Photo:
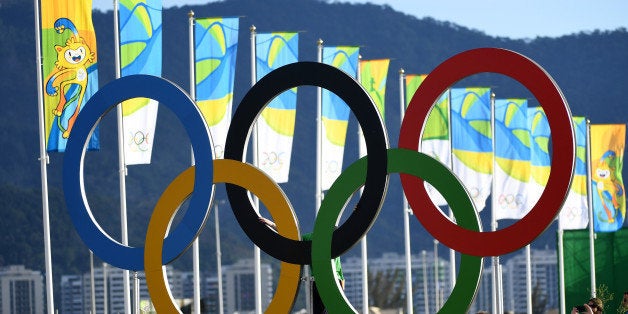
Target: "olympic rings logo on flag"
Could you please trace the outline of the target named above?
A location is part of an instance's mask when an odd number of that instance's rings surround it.
[[[389,148],[387,135],[374,103],[360,84],[340,70],[325,64],[313,62],[296,62],[271,72],[255,84],[244,97],[234,114],[225,145],[225,159],[213,160],[212,144],[208,129],[198,109],[184,91],[164,79],[143,75],[127,76],[111,82],[96,93],[80,113],[68,142],[64,161],[63,184],[68,210],[78,234],[89,248],[104,261],[116,267],[131,270],[144,270],[151,298],[159,313],[180,313],[170,293],[163,267],[181,255],[201,232],[209,213],[216,183],[226,183],[227,194],[237,221],[250,239],[266,253],[281,261],[281,271],[276,291],[266,313],[289,313],[297,294],[302,265],[311,264],[317,286],[326,307],[336,313],[356,313],[338,285],[331,260],[347,251],[367,233],[377,217],[386,195],[389,173],[400,173],[403,191],[415,215],[428,232],[440,242],[462,254],[458,277],[452,293],[438,313],[461,313],[467,311],[475,295],[482,270],[482,257],[508,254],[528,244],[545,230],[560,210],[568,191],[575,160],[574,136],[571,116],[567,103],[555,82],[540,66],[524,56],[508,50],[493,48],[481,48],[460,53],[442,63],[428,75],[411,100],[402,123],[397,148]],[[433,158],[418,152],[421,133],[430,109],[442,92],[461,79],[482,72],[498,73],[511,77],[526,87],[543,106],[551,126],[553,155],[550,176],[546,187],[538,202],[527,215],[509,227],[492,232],[482,232],[478,216],[467,192],[451,171]],[[173,180],[160,197],[151,216],[144,247],[130,247],[117,242],[105,233],[93,217],[84,190],[82,173],[86,142],[100,118],[120,102],[137,97],[151,98],[170,108],[183,124],[191,141],[196,163]],[[297,218],[289,201],[277,183],[257,168],[243,162],[246,141],[255,120],[266,104],[282,91],[302,85],[318,86],[333,92],[347,103],[364,131],[367,155],[346,168],[329,189],[316,218],[311,241],[301,241]],[[429,198],[422,180],[428,182],[441,193],[451,206],[457,225],[445,217]],[[247,190],[256,195],[267,207],[277,226],[277,233],[260,223],[256,212],[247,195]],[[351,195],[363,186],[363,192],[355,209],[343,224],[335,228],[335,223]],[[189,197],[189,207],[179,224],[168,232],[170,224],[179,206]]]

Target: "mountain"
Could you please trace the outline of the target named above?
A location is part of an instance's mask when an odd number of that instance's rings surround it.
[[[499,47],[513,50],[528,56],[544,67],[561,88],[575,115],[586,116],[594,123],[624,123],[628,112],[623,95],[628,69],[628,32],[624,29],[606,32],[581,33],[557,38],[537,38],[529,40],[516,40],[487,36],[481,32],[428,18],[418,19],[385,6],[304,0],[298,2],[287,0],[229,0],[200,6],[187,6],[165,10],[163,20],[163,76],[185,89],[189,89],[188,14],[192,9],[196,17],[217,16],[241,16],[234,103],[236,107],[250,86],[249,50],[250,42],[249,26],[255,25],[258,32],[285,31],[300,31],[300,60],[316,61],[316,41],[321,37],[326,45],[360,45],[363,59],[392,58],[388,79],[386,123],[391,147],[396,147],[400,125],[398,71],[401,67],[408,73],[428,73],[440,63],[459,52],[478,47]],[[4,69],[0,82],[5,109],[0,117],[0,145],[8,153],[0,155],[0,192],[4,216],[0,247],[0,264],[24,264],[35,269],[43,269],[40,180],[38,134],[35,52],[32,5],[18,0],[0,5],[0,69]],[[170,111],[160,108],[152,165],[130,166],[126,177],[130,245],[142,245],[148,221],[157,198],[173,178],[190,164],[190,145],[182,125]],[[119,210],[116,125],[115,115],[110,113],[100,122],[102,151],[88,153],[85,162],[85,184],[88,198],[96,219],[113,238],[119,238]],[[298,214],[302,230],[307,231],[313,229],[315,154],[311,148],[315,142],[315,88],[302,86],[299,90],[293,161],[290,183],[281,185]],[[55,275],[87,270],[87,251],[75,232],[65,209],[61,178],[63,155],[52,153],[48,170],[48,183],[51,189],[52,237]],[[403,251],[401,189],[398,176],[391,176],[386,202],[368,237],[370,254],[378,255],[386,251]],[[98,62],[101,86],[114,79],[113,13],[95,11],[93,17],[98,39]],[[234,219],[226,203],[220,205],[220,220],[223,244],[223,262],[229,262],[249,254],[251,245]],[[528,97],[532,105],[538,104],[528,90],[512,79],[494,74],[479,74],[459,81],[458,86],[485,85],[492,86],[498,97]],[[213,214],[201,237],[202,253],[201,261],[203,269],[214,269]],[[432,249],[432,237],[412,218],[412,250]],[[345,165],[357,159],[357,127],[353,117],[349,127]],[[554,224],[534,242],[534,246],[555,246]],[[190,254],[186,253],[181,261],[176,262],[177,267],[189,267]],[[216,193],[217,200],[226,200],[223,186],[218,186]],[[489,225],[489,209],[481,213],[485,230]]]

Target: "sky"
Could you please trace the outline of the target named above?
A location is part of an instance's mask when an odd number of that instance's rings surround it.
[[[628,28],[628,0],[520,0],[516,1],[492,0],[387,0],[329,0],[329,2],[340,2],[384,4],[389,6],[398,11],[421,18],[426,17],[431,17],[437,20],[452,22],[456,24],[481,31],[492,36],[507,37],[515,39],[532,38],[539,36],[556,37],[583,31],[602,30],[613,30],[621,27]],[[210,0],[163,0],[164,8],[189,4],[194,5],[207,4]],[[93,0],[94,7],[101,10],[112,10],[112,0]]]

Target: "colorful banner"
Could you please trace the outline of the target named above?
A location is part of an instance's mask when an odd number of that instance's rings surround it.
[[[608,233],[596,233],[594,246],[596,287],[606,286],[608,292],[616,294],[613,300],[604,300],[604,313],[616,313],[622,301],[622,293],[627,290],[626,285],[626,278],[628,278],[628,245],[628,228],[623,228],[616,232]],[[589,230],[565,230],[563,237],[564,277],[564,289],[567,308],[569,314],[572,306],[584,304],[591,296],[590,286],[591,282],[591,272],[589,234]]]
[[[493,158],[491,124],[490,88],[478,87],[476,88],[454,88],[450,89],[451,97],[451,137],[453,152],[452,168],[454,172],[460,179],[472,198],[477,211],[481,211],[485,206],[486,200],[490,193],[493,168]]]
[[[527,203],[527,186],[530,176],[530,133],[528,128],[527,115],[528,103],[526,99],[496,99],[494,105],[495,166],[493,177],[495,203],[494,214],[495,219],[520,219],[528,212]]]
[[[196,19],[194,28],[195,36],[195,78],[196,90],[195,100],[210,130],[213,142],[215,158],[223,158],[227,132],[231,121],[236,58],[237,54],[239,18],[220,18],[206,18]]]
[[[44,95],[44,120],[47,151],[53,151],[64,152],[70,134],[74,123],[79,112],[90,98],[98,89],[98,78],[96,44],[96,38],[92,21],[92,0],[74,2],[55,0],[41,0],[41,38],[43,79]],[[88,149],[99,149],[98,129],[96,129],[89,140]]]
[[[592,174],[591,178],[592,186],[593,213],[594,221],[594,230],[597,232],[612,232],[621,228],[624,222],[626,207],[625,193],[622,174],[624,150],[626,138],[626,129],[625,124],[611,124],[607,125],[591,125],[590,133],[591,141],[591,164]]]
[[[451,155],[449,136],[449,92],[447,91],[442,95],[429,113],[421,139],[420,151],[435,158],[450,169]],[[405,89],[406,107],[407,107],[417,89],[428,75],[415,75],[409,74],[405,76],[406,82],[405,81],[406,91]],[[438,206],[446,206],[447,203],[443,196],[429,183],[425,182],[425,186],[429,196],[433,203]]]
[[[342,99],[330,91],[323,89],[321,99],[322,105],[322,137],[321,158],[322,172],[321,185],[323,190],[329,189],[342,170],[345,142],[348,123],[350,113],[350,109]],[[331,65],[342,70],[354,78],[357,76],[359,47],[351,46],[338,46],[334,47],[323,47],[322,59],[323,63]]]
[[[559,228],[567,230],[574,229],[583,229],[587,227],[589,220],[587,200],[587,146],[587,127],[586,118],[582,117],[573,117],[576,145],[576,154],[575,167],[570,190],[567,198],[559,214]]]
[[[145,74],[157,76],[161,76],[162,62],[162,7],[161,0],[120,0],[119,11],[120,57],[121,76],[137,74]],[[125,165],[142,164],[149,164],[151,159],[152,147],[154,141],[155,127],[157,116],[158,102],[147,98],[134,98],[122,103],[123,114]]]
[[[359,62],[360,70],[360,82],[372,98],[378,108],[383,122],[385,119],[385,97],[387,76],[390,59],[380,59],[376,60],[362,60]]]
[[[551,136],[549,124],[546,116],[542,107],[528,108],[528,126],[530,131],[531,143],[531,166],[530,179],[528,185],[528,208],[531,209],[537,202],[543,192],[548,180],[551,166],[551,159],[549,153],[549,143]]]
[[[293,137],[296,114],[296,103],[297,89],[293,88],[284,92],[271,101],[265,108],[258,119],[258,166],[279,183],[288,182]],[[256,59],[257,79],[259,80],[271,71],[287,64],[298,62],[298,33],[290,32],[276,32],[274,33],[257,34],[256,53]]]

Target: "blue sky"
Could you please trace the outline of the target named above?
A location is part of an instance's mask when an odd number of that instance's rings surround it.
[[[462,26],[482,31],[490,35],[514,38],[533,38],[537,36],[546,36],[555,37],[582,31],[603,30],[613,30],[620,27],[628,28],[628,0],[520,0],[516,1],[502,0],[477,0],[471,1],[457,0],[344,0],[340,2],[386,4],[398,11],[419,17],[429,16],[438,20],[452,22]],[[210,0],[163,0],[164,6],[169,7],[187,4],[205,4]],[[112,9],[112,0],[93,0],[94,7],[103,10]]]

